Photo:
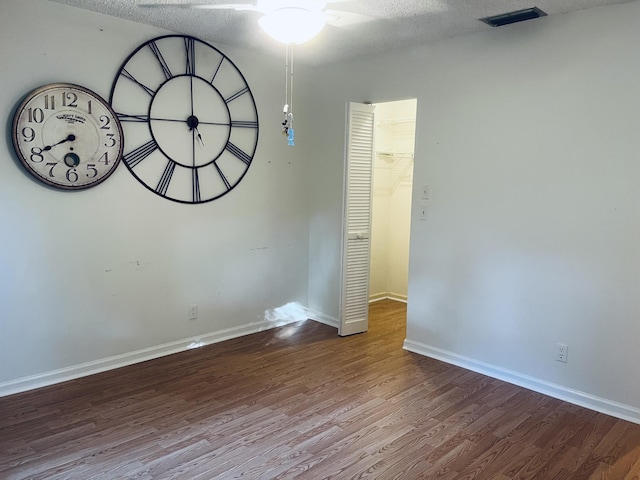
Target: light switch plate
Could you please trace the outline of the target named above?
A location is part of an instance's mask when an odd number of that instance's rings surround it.
[[[428,210],[427,205],[426,203],[422,203],[420,206],[420,220],[425,221],[427,220],[428,216]]]

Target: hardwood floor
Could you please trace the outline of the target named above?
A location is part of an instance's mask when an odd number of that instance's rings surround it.
[[[372,305],[370,332],[341,339],[331,327],[310,321],[284,327],[53,386],[0,399],[0,479],[214,479],[331,478],[430,479],[631,479],[640,476],[640,425],[629,423],[402,350],[405,305],[383,300]]]

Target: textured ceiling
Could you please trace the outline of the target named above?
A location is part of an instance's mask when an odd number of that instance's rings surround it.
[[[352,22],[354,16],[336,14],[332,15],[334,25],[329,25],[314,39],[306,44],[296,47],[296,60],[312,65],[317,65],[407,46],[425,43],[449,37],[493,28],[477,20],[484,17],[530,7],[535,5],[550,15],[559,14],[599,6],[622,3],[630,0],[328,0],[328,10],[360,14],[358,23]],[[272,55],[284,55],[284,46],[272,40],[262,32],[257,23],[260,14],[252,11],[193,9],[174,7],[148,8],[135,5],[137,0],[50,0],[55,2],[86,9],[159,27],[182,34],[188,34],[215,44],[226,44]],[[254,3],[253,0],[207,0],[211,3]]]

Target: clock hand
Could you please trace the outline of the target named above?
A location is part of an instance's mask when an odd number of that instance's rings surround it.
[[[201,135],[197,127],[198,127],[199,121],[197,117],[193,115],[192,115],[187,118],[186,122],[188,127],[189,127],[189,131],[195,131],[196,135],[202,146],[204,146],[204,143]]]
[[[197,127],[194,127],[194,129],[196,133],[198,139],[203,147],[204,147],[204,142],[200,133]]]
[[[52,147],[56,146],[69,141],[73,141],[76,139],[75,135],[71,134],[69,134],[66,138],[54,144],[45,146],[42,150],[44,151],[48,151],[52,149]]]
[[[167,122],[184,123],[186,120],[178,119],[163,118],[155,117],[150,117],[149,120],[156,121]],[[202,124],[202,125],[225,126],[227,127],[231,124],[228,122],[207,122],[198,120],[198,125]],[[187,124],[189,127],[190,132],[192,127],[189,123],[189,119],[187,119]]]

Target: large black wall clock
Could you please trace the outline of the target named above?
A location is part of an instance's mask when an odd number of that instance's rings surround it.
[[[84,87],[68,83],[56,83],[39,87],[28,94],[18,107],[14,115],[12,131],[13,144],[19,159],[28,172],[36,179],[50,186],[66,190],[79,190],[92,187],[104,181],[114,172],[120,161],[123,148],[122,130],[115,114],[107,102],[94,92]]]
[[[243,75],[233,62],[216,48],[196,38],[180,35],[169,35],[153,39],[139,46],[125,61],[117,74],[111,89],[110,102],[124,128],[125,140],[124,163],[137,180],[154,193],[171,200],[184,203],[203,203],[221,197],[238,185],[250,167],[256,151],[258,139],[258,115],[253,95]]]

